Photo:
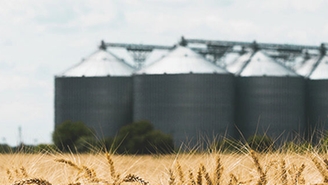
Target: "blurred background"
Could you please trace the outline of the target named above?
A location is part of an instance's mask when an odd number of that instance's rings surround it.
[[[217,40],[245,41],[250,42],[254,40],[261,42],[312,45],[320,46],[320,43],[328,41],[328,13],[326,9],[328,2],[323,0],[268,0],[264,1],[258,0],[241,1],[231,0],[205,0],[201,1],[193,0],[112,0],[108,1],[100,0],[46,0],[42,1],[32,0],[14,0],[10,1],[0,1],[0,143],[4,143],[14,146],[22,142],[29,144],[51,143],[51,135],[54,129],[54,76],[79,62],[97,49],[101,41],[143,44],[155,44],[172,45],[178,42],[182,35],[188,38],[196,38]]]

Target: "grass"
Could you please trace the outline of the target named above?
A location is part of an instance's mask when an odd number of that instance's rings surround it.
[[[152,155],[137,156],[129,155],[112,155],[104,153],[90,154],[0,154],[0,185],[22,185],[27,184],[50,185],[72,185],[113,184],[117,185],[121,184],[162,185],[199,185],[203,184],[210,185],[224,185],[247,184],[255,185],[274,184],[290,185],[309,184],[328,184],[328,155],[311,151],[300,153],[284,153],[280,152],[264,153],[258,153],[251,150],[245,153],[210,153],[196,154]]]

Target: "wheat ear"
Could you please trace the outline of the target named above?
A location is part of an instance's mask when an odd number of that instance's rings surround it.
[[[311,156],[311,158],[316,167],[320,173],[323,177],[324,179],[324,183],[328,183],[328,175],[326,169],[323,168],[320,163],[315,156]]]
[[[189,180],[190,182],[189,181],[190,185],[196,185],[196,182],[195,182],[193,173],[190,169],[188,175],[189,173],[188,177],[189,175]]]
[[[43,179],[37,178],[31,178],[33,179],[29,179],[17,181],[12,185],[21,185],[30,184],[45,185],[52,185],[51,183]]]
[[[217,185],[219,185],[223,170],[223,165],[221,164],[221,160],[220,156],[217,156],[216,161],[216,166],[214,174],[215,179],[214,177],[214,183]]]
[[[179,183],[182,185],[184,185],[185,181],[184,174],[182,170],[182,168],[179,162],[177,161],[176,165],[176,169],[178,173],[179,179]]]
[[[201,170],[203,174],[206,181],[207,185],[213,185],[213,183],[210,177],[208,172],[206,170],[205,166],[201,164]]]
[[[68,165],[80,171],[84,170],[77,165],[71,161],[63,159],[55,159],[56,162],[63,163]]]
[[[11,171],[8,169],[6,169],[7,177],[8,175],[8,180],[11,181],[13,180],[13,177]]]
[[[234,174],[230,174],[230,180],[228,184],[229,185],[237,185],[238,184],[238,180],[236,176]]]
[[[22,166],[20,169],[21,173],[24,178],[28,178],[28,175],[26,169]]]
[[[197,183],[196,181],[197,185],[202,185],[202,171],[201,166],[200,166],[197,172]]]
[[[110,174],[113,180],[114,180],[114,184],[119,181],[120,177],[120,174],[116,174],[116,172],[113,160],[112,159],[110,154],[108,153],[106,153],[106,158],[110,168]]]
[[[263,170],[259,162],[259,160],[255,152],[256,151],[251,150],[250,153],[252,158],[257,170],[260,175],[260,179],[258,181],[257,185],[263,185],[267,184],[266,174]]]
[[[305,164],[302,164],[301,167],[300,167],[295,175],[294,182],[294,184],[305,184],[305,180],[302,176],[302,172],[303,172],[305,168]]]
[[[128,174],[123,180],[123,182],[137,182],[143,185],[149,185],[149,182],[148,182],[140,177],[132,174]]]
[[[169,170],[169,177],[170,175],[169,181],[169,185],[174,185],[175,183],[175,177],[172,170],[170,168]]]
[[[287,175],[286,164],[285,160],[282,160],[281,163],[281,181],[282,185],[287,185],[288,183]]]

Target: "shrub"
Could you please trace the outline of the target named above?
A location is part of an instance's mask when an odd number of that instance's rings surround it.
[[[75,143],[75,145],[77,152],[81,153],[98,152],[100,149],[101,148],[100,143],[95,137],[85,136],[81,136]]]
[[[34,147],[35,153],[52,153],[56,152],[56,146],[52,144],[40,144]]]
[[[60,151],[65,152],[76,152],[75,147],[76,142],[82,137],[94,137],[94,132],[83,123],[79,122],[66,121],[61,124],[57,126],[56,127],[54,132],[52,136],[53,141],[55,145]]]
[[[11,153],[12,151],[12,149],[9,145],[5,144],[0,144],[0,153]]]
[[[252,150],[259,152],[264,152],[273,151],[274,149],[274,145],[273,147],[274,142],[273,141],[269,136],[265,135],[253,135],[247,139],[247,143]]]
[[[225,138],[219,141],[214,142],[214,148],[212,148],[216,151],[219,151],[223,153],[233,153],[240,152],[242,144],[240,143],[236,140]]]
[[[326,131],[323,135],[322,133],[322,137],[320,139],[317,147],[318,147],[319,152],[322,152],[327,153],[328,151],[328,132]]]
[[[128,125],[121,128],[117,136],[114,140],[114,144],[117,153],[138,154],[150,154],[159,153],[164,154],[173,152],[173,140],[171,136],[163,133],[157,130],[154,130],[153,126],[150,122],[146,121],[140,121]]]
[[[290,142],[288,142],[284,143],[282,147],[281,148],[283,152],[299,153],[303,153],[312,149],[313,148],[311,143],[308,142],[296,143],[292,141]]]

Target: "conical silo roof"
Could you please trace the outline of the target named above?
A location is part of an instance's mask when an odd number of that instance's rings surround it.
[[[297,74],[290,69],[289,69],[285,66],[277,62],[272,58],[268,56],[264,53],[261,51],[257,51],[246,64],[241,71],[239,75],[244,77],[251,76],[298,76]]]
[[[229,72],[219,67],[205,59],[204,57],[197,53],[193,51],[189,48],[181,46],[178,46],[175,48],[165,56],[157,61],[136,72],[136,74],[184,74],[193,73],[198,74],[211,73],[215,73],[224,74]]]
[[[231,51],[233,52],[228,52],[226,53],[216,61],[216,64],[221,67],[226,68],[224,67],[228,66],[239,58],[242,55],[239,53],[235,52]]]
[[[107,51],[103,50],[100,49],[95,52],[78,64],[67,70],[58,76],[67,77],[83,77],[81,76],[89,77],[112,76],[131,76],[134,70],[133,68],[121,60],[111,53]]]
[[[136,66],[136,62],[134,61],[133,54],[132,56],[126,48],[107,48],[107,50],[114,54],[114,55],[118,57],[122,60],[127,63],[131,66]],[[146,66],[149,65],[155,61],[157,61],[165,56],[168,52],[168,50],[154,49],[147,55],[147,56],[142,66]]]
[[[309,77],[310,79],[315,80],[324,79],[328,79],[328,56],[324,56],[316,67],[313,71]]]
[[[244,54],[239,57],[235,60],[231,62],[227,65],[226,69],[230,72],[234,74],[236,74],[240,71],[250,58],[251,57],[253,53],[252,52],[248,52]]]
[[[313,57],[303,61],[303,62],[299,67],[298,65],[295,69],[296,73],[302,76],[307,77],[310,75],[311,71],[313,71],[314,68],[319,58],[319,56],[315,57]]]

